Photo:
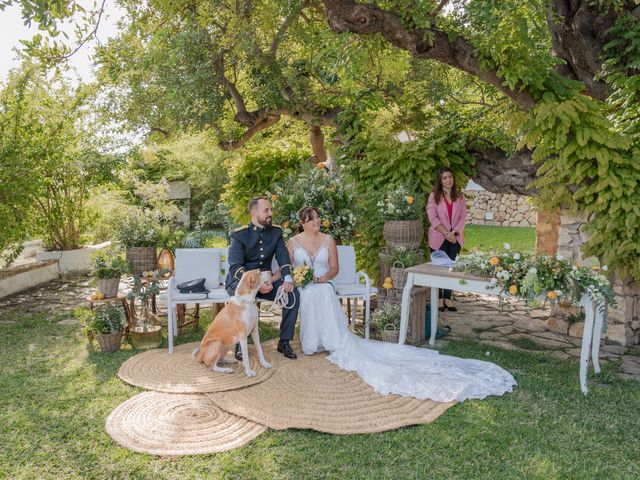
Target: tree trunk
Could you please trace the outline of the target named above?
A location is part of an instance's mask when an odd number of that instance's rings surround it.
[[[327,154],[326,149],[324,142],[324,135],[320,126],[318,125],[310,125],[309,129],[310,133],[310,142],[314,156],[314,165],[322,162],[326,162],[327,158]]]
[[[536,191],[527,187],[536,177],[537,166],[531,164],[531,151],[518,152],[512,156],[497,148],[489,148],[484,150],[474,149],[468,149],[469,153],[476,158],[476,174],[472,179],[487,190],[496,193],[512,193],[531,196],[535,195]]]

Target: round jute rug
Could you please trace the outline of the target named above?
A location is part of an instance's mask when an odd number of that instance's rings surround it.
[[[254,345],[249,345],[249,354],[251,367],[256,373],[256,377],[247,377],[241,363],[225,365],[234,369],[233,373],[226,374],[212,371],[192,357],[192,352],[200,343],[195,342],[175,347],[173,353],[169,354],[166,349],[154,349],[139,354],[129,359],[121,365],[117,375],[124,381],[132,385],[159,392],[176,393],[199,393],[223,391],[236,389],[256,384],[264,381],[272,375],[276,368],[266,369],[260,365]],[[263,348],[266,359],[275,367],[277,360],[272,348]]]
[[[202,394],[172,394],[153,392],[145,392],[135,396],[118,406],[109,416],[106,421],[106,431],[121,446],[135,451],[164,456],[202,454],[227,451],[244,445],[265,431],[266,427],[228,413],[218,408]]]
[[[383,396],[378,394],[355,373],[342,370],[325,359],[328,354],[318,354],[308,357],[301,354],[297,360],[280,362],[273,375],[262,383],[239,390],[211,393],[205,395],[223,410],[278,430],[290,428],[309,429],[335,434],[348,434],[382,432],[409,425],[430,423],[457,402],[442,403],[394,395]],[[300,353],[299,344],[293,346]]]

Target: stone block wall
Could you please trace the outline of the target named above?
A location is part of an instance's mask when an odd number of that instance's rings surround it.
[[[640,285],[629,279],[624,279],[615,273],[612,279],[614,293],[616,294],[617,306],[609,309],[608,323],[604,338],[625,346],[631,346],[640,342]],[[591,257],[584,257],[579,248],[589,239],[586,230],[586,224],[588,217],[584,215],[570,216],[566,210],[560,210],[560,223],[558,235],[558,254],[564,257],[586,265],[591,264],[599,264],[598,259]]]
[[[527,197],[514,194],[498,194],[481,190],[468,190],[463,192],[467,200],[468,208],[468,223],[478,225],[517,226],[534,227],[536,224],[537,215],[531,204],[528,202]]]

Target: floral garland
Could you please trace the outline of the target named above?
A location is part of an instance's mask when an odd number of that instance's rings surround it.
[[[606,319],[608,306],[616,306],[616,301],[608,279],[601,271],[607,271],[607,266],[594,265],[590,267],[572,264],[561,256],[534,256],[511,250],[509,244],[505,244],[505,251],[488,253],[477,251],[457,257],[455,265],[450,270],[468,273],[472,275],[491,278],[490,288],[496,288],[506,296],[517,297],[523,300],[533,309],[546,301],[553,303],[558,302],[563,306],[577,303],[583,294],[587,294],[593,301],[601,314]]]

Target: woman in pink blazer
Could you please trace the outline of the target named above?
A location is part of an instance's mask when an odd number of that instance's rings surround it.
[[[440,168],[436,175],[434,190],[429,196],[427,207],[427,213],[430,224],[428,236],[430,251],[443,250],[453,261],[459,253],[464,243],[464,237],[463,232],[467,214],[466,202],[462,193],[458,191],[452,170],[448,168]],[[440,299],[439,306],[440,311],[447,309],[451,311],[457,311],[451,299],[452,291],[440,289],[439,294]]]

